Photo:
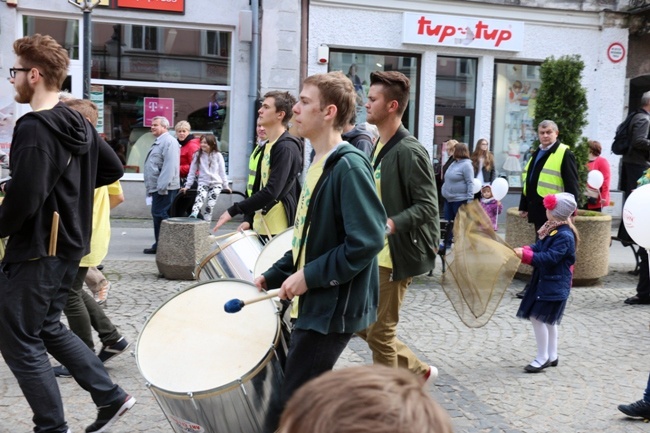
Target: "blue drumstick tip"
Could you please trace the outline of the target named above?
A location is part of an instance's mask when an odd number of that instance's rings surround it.
[[[233,299],[225,303],[224,308],[225,312],[230,313],[235,313],[240,311],[244,306],[245,305],[243,301],[239,299]]]

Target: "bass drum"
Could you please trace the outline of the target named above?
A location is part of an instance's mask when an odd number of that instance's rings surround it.
[[[254,269],[255,263],[263,248],[263,244],[260,238],[256,232],[252,230],[245,230],[247,231],[236,232],[218,237],[219,240],[213,245],[211,252],[206,255],[197,265],[194,271],[194,276],[197,281],[209,281],[224,278],[234,278],[253,282],[254,276]]]
[[[219,280],[196,284],[174,296],[157,309],[144,325],[136,346],[136,360],[140,372],[175,432],[180,433],[249,433],[261,431],[272,393],[280,389],[283,378],[280,356],[286,357],[280,335],[280,324],[277,309],[270,299],[245,306],[240,312],[229,314],[224,311],[224,304],[231,299],[250,299],[260,296],[258,289],[249,282],[240,280]]]
[[[292,248],[292,241],[294,228],[293,226],[286,229],[269,240],[263,248],[256,260],[253,273],[255,278],[259,276],[266,271],[288,251]]]

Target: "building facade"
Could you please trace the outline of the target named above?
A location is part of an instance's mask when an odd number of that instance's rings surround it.
[[[100,130],[114,147],[125,154],[127,173],[123,181],[128,202],[115,210],[121,216],[147,216],[140,168],[153,139],[148,127],[152,115],[165,114],[173,124],[181,120],[189,120],[195,133],[215,133],[227,157],[228,171],[236,189],[243,190],[252,143],[256,103],[269,90],[287,90],[298,95],[301,77],[318,72],[341,70],[353,80],[358,97],[357,122],[365,121],[365,99],[372,70],[400,70],[412,79],[412,95],[403,123],[417,136],[435,160],[444,159],[441,144],[452,137],[473,146],[479,138],[487,138],[496,157],[497,171],[508,179],[512,192],[518,191],[520,173],[536,134],[532,127],[540,64],[548,56],[580,55],[585,64],[583,84],[587,89],[589,111],[584,136],[601,141],[613,171],[612,187],[617,186],[618,158],[608,152],[614,129],[642,92],[650,89],[648,0],[533,1],[521,0],[359,0],[353,3],[342,0],[260,0],[258,9],[247,0],[103,0],[92,10],[90,96],[100,107]],[[79,97],[84,96],[84,12],[65,0],[49,2],[45,11],[42,0],[0,0],[0,73],[7,73],[15,58],[10,46],[17,37],[38,32],[51,34],[68,49],[71,59],[70,75],[63,87]],[[0,149],[9,147],[14,121],[29,108],[15,104],[10,82],[0,79]]]

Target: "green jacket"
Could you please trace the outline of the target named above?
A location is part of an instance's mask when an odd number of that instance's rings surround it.
[[[315,192],[313,208],[306,243],[304,248],[305,262],[304,272],[308,289],[299,299],[299,314],[295,325],[297,329],[312,330],[323,334],[334,333],[352,333],[365,329],[376,320],[379,291],[377,256],[384,244],[386,215],[376,193],[372,171],[367,156],[349,144],[345,143],[338,146],[325,162],[322,187]],[[291,249],[264,274],[268,288],[278,288],[294,271],[294,259]]]
[[[393,280],[400,280],[425,273],[434,268],[436,253],[440,237],[439,213],[436,183],[432,165],[427,152],[415,137],[409,135],[388,151],[381,162],[381,197],[387,216],[393,220],[396,230],[388,239],[393,267]]]

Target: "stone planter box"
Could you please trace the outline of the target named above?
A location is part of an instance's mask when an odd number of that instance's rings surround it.
[[[611,215],[593,212],[578,211],[578,215],[575,219],[574,223],[580,235],[580,241],[578,245],[573,286],[588,286],[596,284],[600,279],[608,274],[609,258],[609,250],[611,239]],[[506,226],[506,242],[513,247],[517,247],[534,243],[535,239],[535,230],[533,224],[529,224],[526,219],[520,217],[517,207],[507,209]],[[532,274],[532,266],[521,264],[517,273],[517,277],[523,279],[529,279]]]
[[[156,263],[159,271],[166,279],[177,280],[194,280],[193,272],[197,263],[207,252],[209,248],[209,234],[210,224],[206,221],[200,219],[183,217],[174,217],[162,221],[156,257]]]

